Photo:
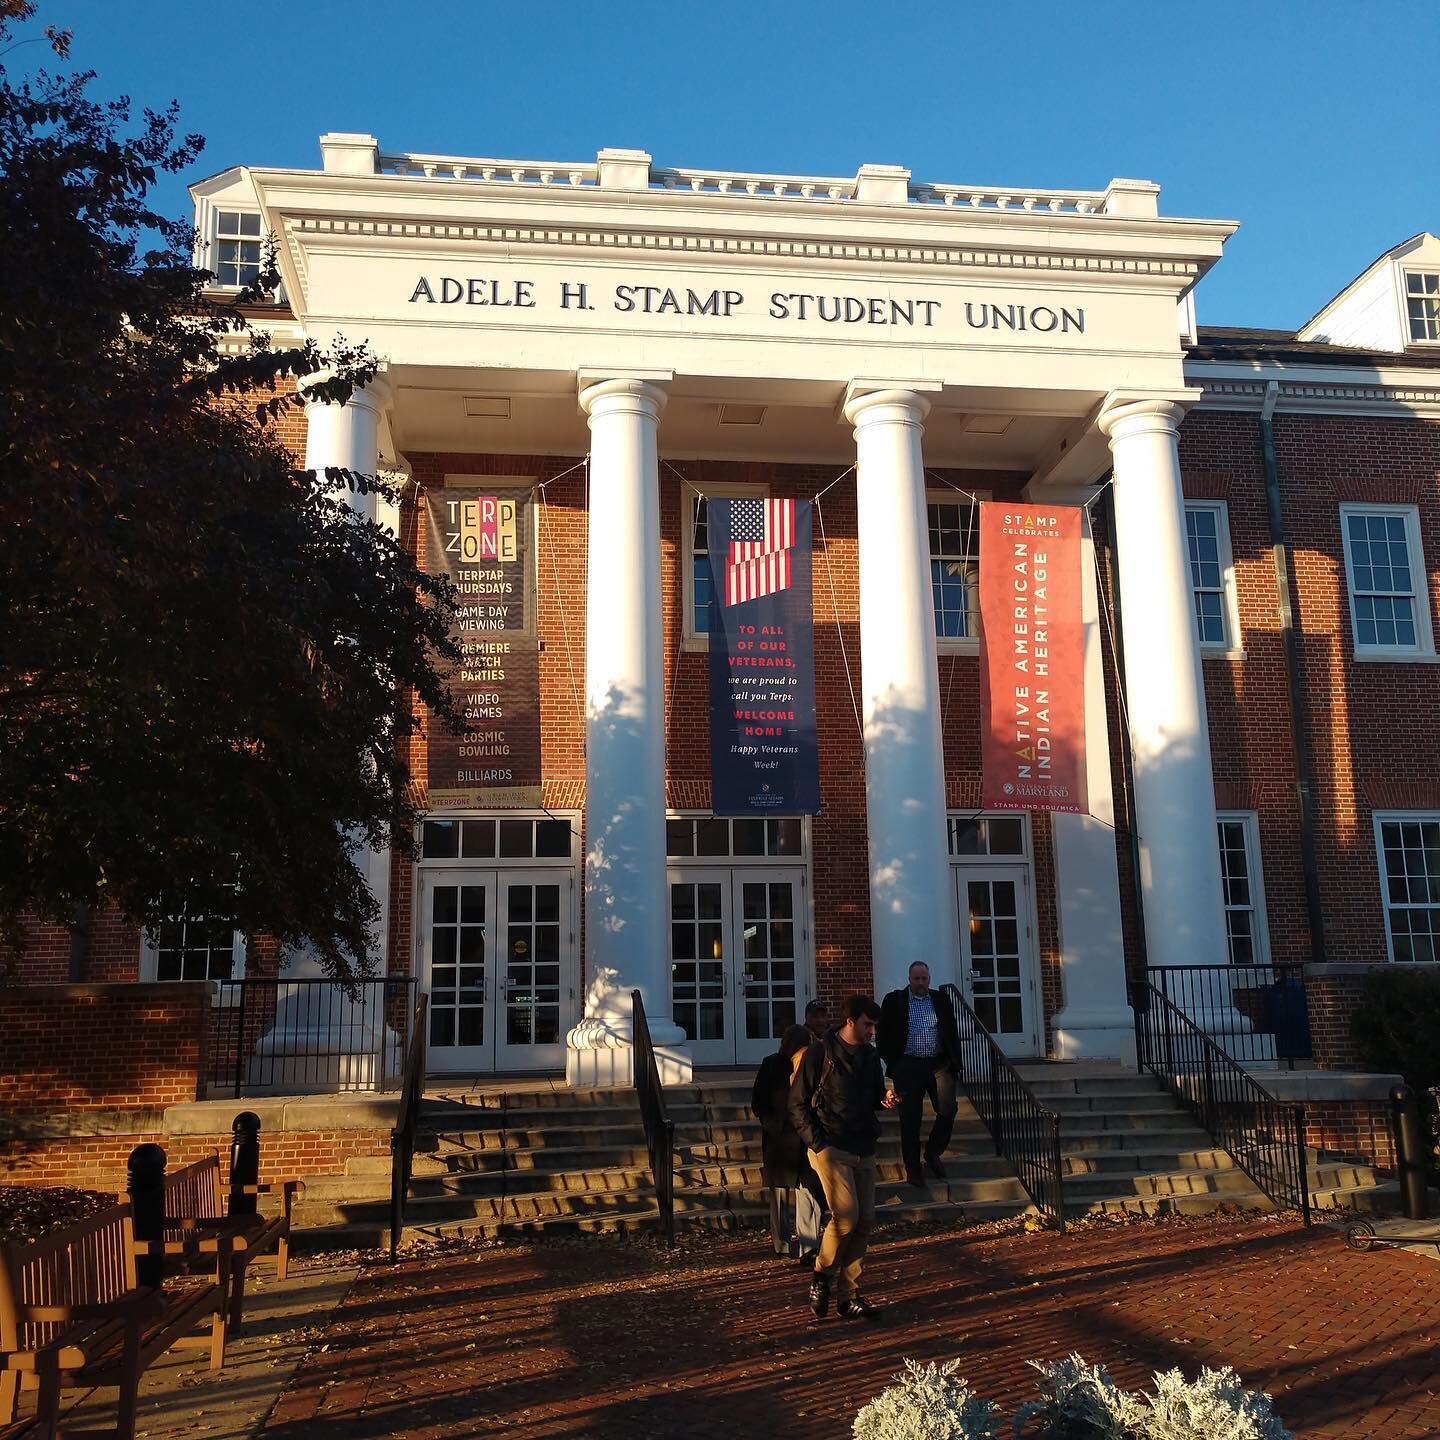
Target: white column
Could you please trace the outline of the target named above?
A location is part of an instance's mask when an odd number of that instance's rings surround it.
[[[387,1074],[397,1073],[400,1063],[399,1037],[384,1021],[383,1006],[370,1007],[368,1023],[356,1023],[359,1011],[333,990],[297,984],[280,991],[274,1022],[257,1043],[249,1079],[252,1086],[262,1081],[277,1094],[372,1088]],[[336,467],[373,477],[379,469],[381,425],[392,396],[384,380],[377,380],[342,405],[306,398],[307,435],[304,467],[319,472]],[[376,947],[369,956],[376,976],[387,974],[391,855],[388,847],[381,850],[365,850],[356,858],[378,905]],[[300,981],[326,978],[314,953],[303,950],[286,952],[281,977]],[[362,496],[346,488],[349,506],[364,519],[385,521],[391,507],[381,507],[374,491]]]
[[[1108,718],[1102,662],[1101,628],[1093,542],[1087,513],[1084,518],[1081,551],[1087,792],[1091,811],[1084,815],[1057,813],[1052,816],[1063,1004],[1052,1020],[1054,1054],[1059,1059],[1113,1059],[1135,1063],[1134,1017],[1128,1001],[1115,826]],[[1083,504],[1091,493],[1088,489],[1077,493],[1027,492],[1036,501]]]
[[[657,431],[667,391],[652,379],[612,378],[584,386],[579,397],[591,430],[589,487],[586,649],[586,839],[585,918],[588,986],[584,1017],[568,1036],[567,1077],[573,1086],[630,1083],[632,990],[639,989],[666,1083],[689,1079],[690,1062],[671,1012],[665,829],[665,746]]]
[[[1111,399],[1098,419],[1113,453],[1115,521],[1123,648],[1148,962],[1152,966],[1225,964],[1228,956],[1220,876],[1212,770],[1200,655],[1191,612],[1189,568],[1177,440],[1182,406],[1168,399]]]
[[[343,406],[307,399],[306,408],[307,433],[305,467],[320,472],[328,468],[342,468],[358,474],[373,476],[380,470],[380,427],[393,398],[388,382],[379,378],[363,389],[354,391]],[[391,853],[388,847],[381,850],[368,850],[358,859],[379,907],[377,949],[373,956],[379,975],[387,971]],[[375,491],[360,494],[346,487],[345,495],[352,509],[362,518],[393,526],[396,519],[393,506],[383,503]]]
[[[870,873],[870,903],[874,977],[877,994],[904,985],[910,962],[926,960],[935,983],[958,981],[956,912],[949,867],[940,703],[921,438],[929,401],[911,389],[852,387],[844,409],[856,432],[860,648]]]

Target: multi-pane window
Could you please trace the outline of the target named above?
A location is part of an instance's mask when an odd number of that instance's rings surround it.
[[[1409,272],[1405,274],[1406,290],[1405,298],[1410,342],[1440,341],[1440,273]]]
[[[1420,651],[1429,649],[1428,609],[1418,584],[1424,567],[1415,508],[1402,506],[1352,507],[1342,507],[1341,518],[1354,641],[1357,651]]]
[[[1265,963],[1267,947],[1258,843],[1253,812],[1218,815],[1218,841],[1229,960],[1234,965],[1252,965]]]
[[[259,276],[261,259],[261,218],[259,213],[222,210],[217,212],[215,260],[213,267],[219,287],[243,288],[254,283]]]
[[[671,858],[706,857],[797,857],[803,854],[804,836],[802,821],[795,817],[749,817],[728,819],[724,817],[684,817],[667,819],[667,856]]]
[[[948,821],[948,848],[951,857],[1024,857],[1026,852],[1025,820],[1020,816],[951,816]]]
[[[522,818],[443,818],[427,819],[423,825],[422,852],[424,860],[483,859],[569,859],[572,854],[572,824],[567,818]]]
[[[964,639],[978,636],[979,599],[978,582],[978,506],[967,498],[957,503],[929,502],[927,508],[932,589],[937,637],[944,639]]]
[[[1381,818],[1377,820],[1382,882],[1391,958],[1398,962],[1435,962],[1440,959],[1440,816],[1406,818]]]
[[[157,981],[196,980],[228,980],[238,978],[243,968],[243,948],[230,921],[181,916],[165,921],[152,937],[150,943],[154,958],[154,977]]]
[[[1223,503],[1186,503],[1185,517],[1191,589],[1198,637],[1201,645],[1225,648],[1230,644],[1228,586],[1232,581],[1227,517]]]

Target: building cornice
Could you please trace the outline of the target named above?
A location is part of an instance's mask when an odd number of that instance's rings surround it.
[[[1380,417],[1440,419],[1440,370],[1431,376],[1419,374],[1413,369],[1366,369],[1344,370],[1334,366],[1302,367],[1256,363],[1227,364],[1188,360],[1183,367],[1187,381],[1202,390],[1197,409],[1259,411],[1263,406],[1269,381],[1279,385],[1275,410],[1284,413],[1308,413]]]

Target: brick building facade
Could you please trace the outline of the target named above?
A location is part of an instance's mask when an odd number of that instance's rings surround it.
[[[1159,217],[1154,186],[1117,180],[1104,192],[994,194],[912,184],[904,172],[868,166],[847,182],[664,171],[625,151],[573,171],[384,155],[369,137],[326,136],[322,172],[229,171],[195,188],[201,235],[243,264],[243,215],[281,236],[287,298],[264,320],[279,336],[348,334],[389,358],[384,378],[346,414],[295,416],[285,436],[300,463],[398,469],[411,483],[390,524],[424,558],[427,510],[452,486],[516,485],[532,492],[543,777],[538,808],[434,808],[419,864],[377,855],[371,872],[387,917],[377,962],[444,997],[431,1062],[459,1071],[558,1070],[596,1079],[629,1039],[615,996],[642,989],[661,1044],[683,1064],[752,1063],[807,1000],[888,988],[916,956],[963,986],[1014,1055],[1117,1058],[1127,1052],[1126,983],[1146,964],[1365,966],[1435,960],[1440,921],[1440,766],[1431,737],[1440,680],[1432,624],[1440,556],[1440,350],[1405,287],[1416,266],[1440,270],[1440,243],[1408,242],[1365,273],[1396,285],[1395,333],[1335,345],[1344,293],[1301,333],[1193,329],[1183,302],[1233,226]],[[978,498],[1085,506],[1095,606],[1087,621],[1091,818],[980,813],[980,674],[973,614],[947,631],[934,606],[944,575],[974,576],[974,505]],[[697,624],[696,502],[742,494],[815,501],[814,640],[821,810],[815,817],[711,818],[706,638]],[[27,986],[277,974],[283,961],[258,937],[245,946],[198,922],[152,943],[102,913],[80,938],[37,926],[16,971]],[[885,794],[874,709],[877,678],[933,653],[920,741],[937,749],[923,794]],[[921,515],[930,546],[897,565],[890,652],[861,633],[866,497],[882,492]],[[636,675],[640,723],[664,739],[661,789],[602,755],[595,682]],[[877,288],[943,323],[904,334],[792,326],[798,296],[830,287],[839,297]],[[653,594],[594,539],[599,494],[654,507]],[[882,893],[874,817],[909,805],[929,858]],[[766,954],[769,1018],[757,1029],[745,1009],[752,900],[785,954]],[[642,892],[599,910],[597,856],[651,846]],[[644,643],[633,656],[603,625],[596,601],[643,604]],[[1337,978],[1313,1018],[1318,1064],[1354,1065],[1332,1015]],[[735,294],[674,324],[641,296]],[[475,947],[472,1016],[438,972]],[[915,926],[915,949],[897,948],[874,912],[880,894]],[[771,293],[769,313],[726,329],[753,284]],[[620,275],[629,305],[595,320],[596,297]],[[1198,665],[1204,700],[1187,713],[1183,692]],[[1081,316],[1065,335],[1038,316]],[[409,756],[424,787],[425,736]],[[865,451],[867,424],[894,452]]]

